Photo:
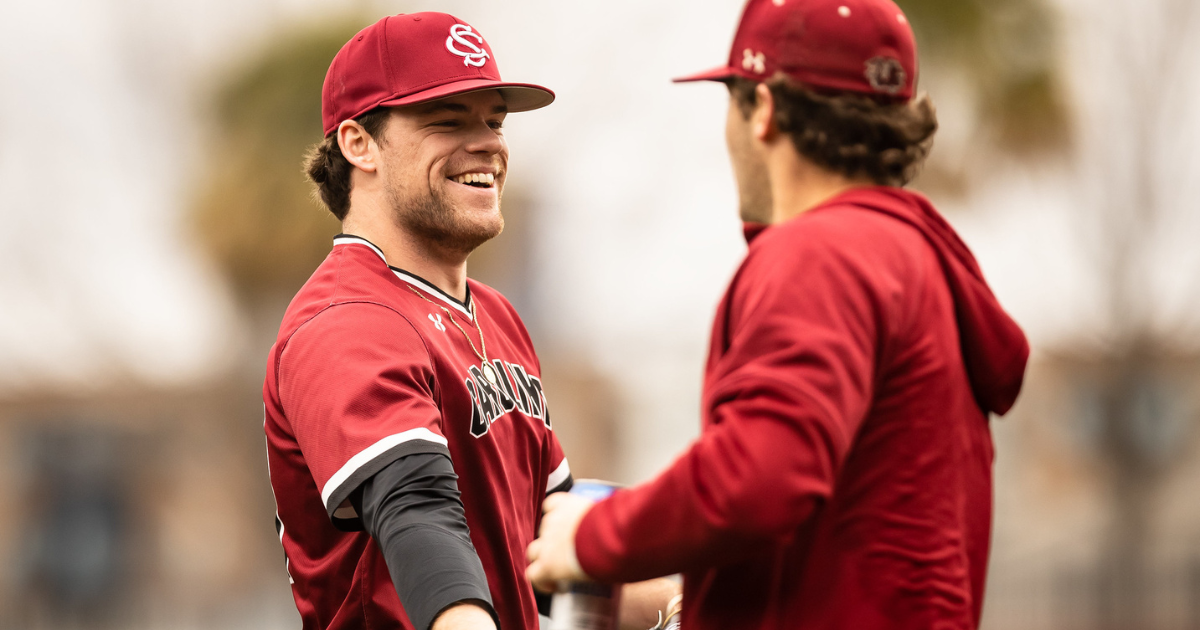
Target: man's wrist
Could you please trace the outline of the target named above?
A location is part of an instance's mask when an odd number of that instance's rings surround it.
[[[489,605],[485,602],[478,600],[463,600],[446,607],[435,618],[429,630],[494,630],[497,626]]]
[[[569,537],[570,544],[568,545],[569,549],[566,560],[570,570],[573,574],[584,577],[589,580],[593,579],[583,570],[578,558],[578,547],[577,542],[578,528],[576,523],[576,527]]]
[[[554,592],[563,581],[586,580],[591,579],[583,570],[578,557],[575,540],[579,522],[595,503],[586,497],[557,493],[547,498],[543,505],[545,510],[539,532],[539,538],[532,541],[527,549],[527,559],[530,563],[525,573],[536,589],[546,592]]]

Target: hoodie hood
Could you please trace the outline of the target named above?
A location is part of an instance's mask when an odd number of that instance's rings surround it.
[[[951,227],[924,196],[900,188],[877,187],[849,191],[830,200],[820,206],[851,205],[883,213],[912,226],[921,232],[936,252],[953,297],[962,353],[974,396],[985,412],[1004,414],[1013,406],[1021,387],[1029,354],[1029,345],[1023,331],[1003,309],[987,284],[973,255]]]

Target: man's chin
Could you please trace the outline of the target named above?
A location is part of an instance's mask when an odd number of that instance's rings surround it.
[[[773,205],[768,186],[764,183],[747,190],[739,185],[739,215],[742,221],[750,223],[769,224],[773,221]]]
[[[440,241],[445,250],[466,256],[470,254],[477,248],[500,234],[503,226],[501,224],[498,228],[492,229],[463,230],[452,234],[446,234]]]
[[[476,248],[501,233],[504,223],[499,207],[499,199],[494,194],[451,194],[435,195],[423,200],[410,200],[400,201],[400,195],[393,195],[393,203],[397,209],[399,222],[404,229],[424,241],[431,247],[454,257],[467,255]]]
[[[456,220],[412,227],[428,241],[439,249],[451,254],[466,256],[483,244],[500,234],[504,226],[503,218],[497,213],[491,216],[480,217],[465,213],[458,213]]]
[[[746,206],[739,207],[739,216],[742,221],[747,223],[768,224],[772,223],[772,216],[769,209],[765,210],[757,206],[746,207]]]

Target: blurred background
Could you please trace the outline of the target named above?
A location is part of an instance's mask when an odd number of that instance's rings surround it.
[[[506,78],[551,86],[559,100],[546,110],[511,116],[506,124],[512,154],[504,234],[472,256],[469,274],[502,290],[519,309],[539,348],[548,397],[575,474],[636,483],[662,468],[698,434],[699,387],[710,316],[744,249],[722,133],[727,97],[720,85],[671,85],[668,78],[724,62],[742,0],[431,2],[380,0],[0,0],[0,605],[0,629],[268,629],[299,628],[275,531],[262,434],[261,382],[267,353],[287,301],[327,252],[339,225],[312,200],[299,166],[304,149],[320,138],[319,91],[330,58],[355,31],[387,14],[425,10],[449,11],[472,23],[490,42]],[[1200,3],[1193,0],[900,0],[915,27],[923,57],[921,84],[938,106],[942,125],[932,158],[916,187],[931,196],[975,252],[996,292],[1029,334],[1034,350],[1024,392],[1014,411],[991,424],[997,445],[994,539],[984,629],[1141,630],[1200,628],[1200,40]]]

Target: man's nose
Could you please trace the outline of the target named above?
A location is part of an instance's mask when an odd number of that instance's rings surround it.
[[[486,123],[472,126],[466,148],[470,153],[477,153],[496,154],[501,152],[504,148],[504,144],[500,134]]]

